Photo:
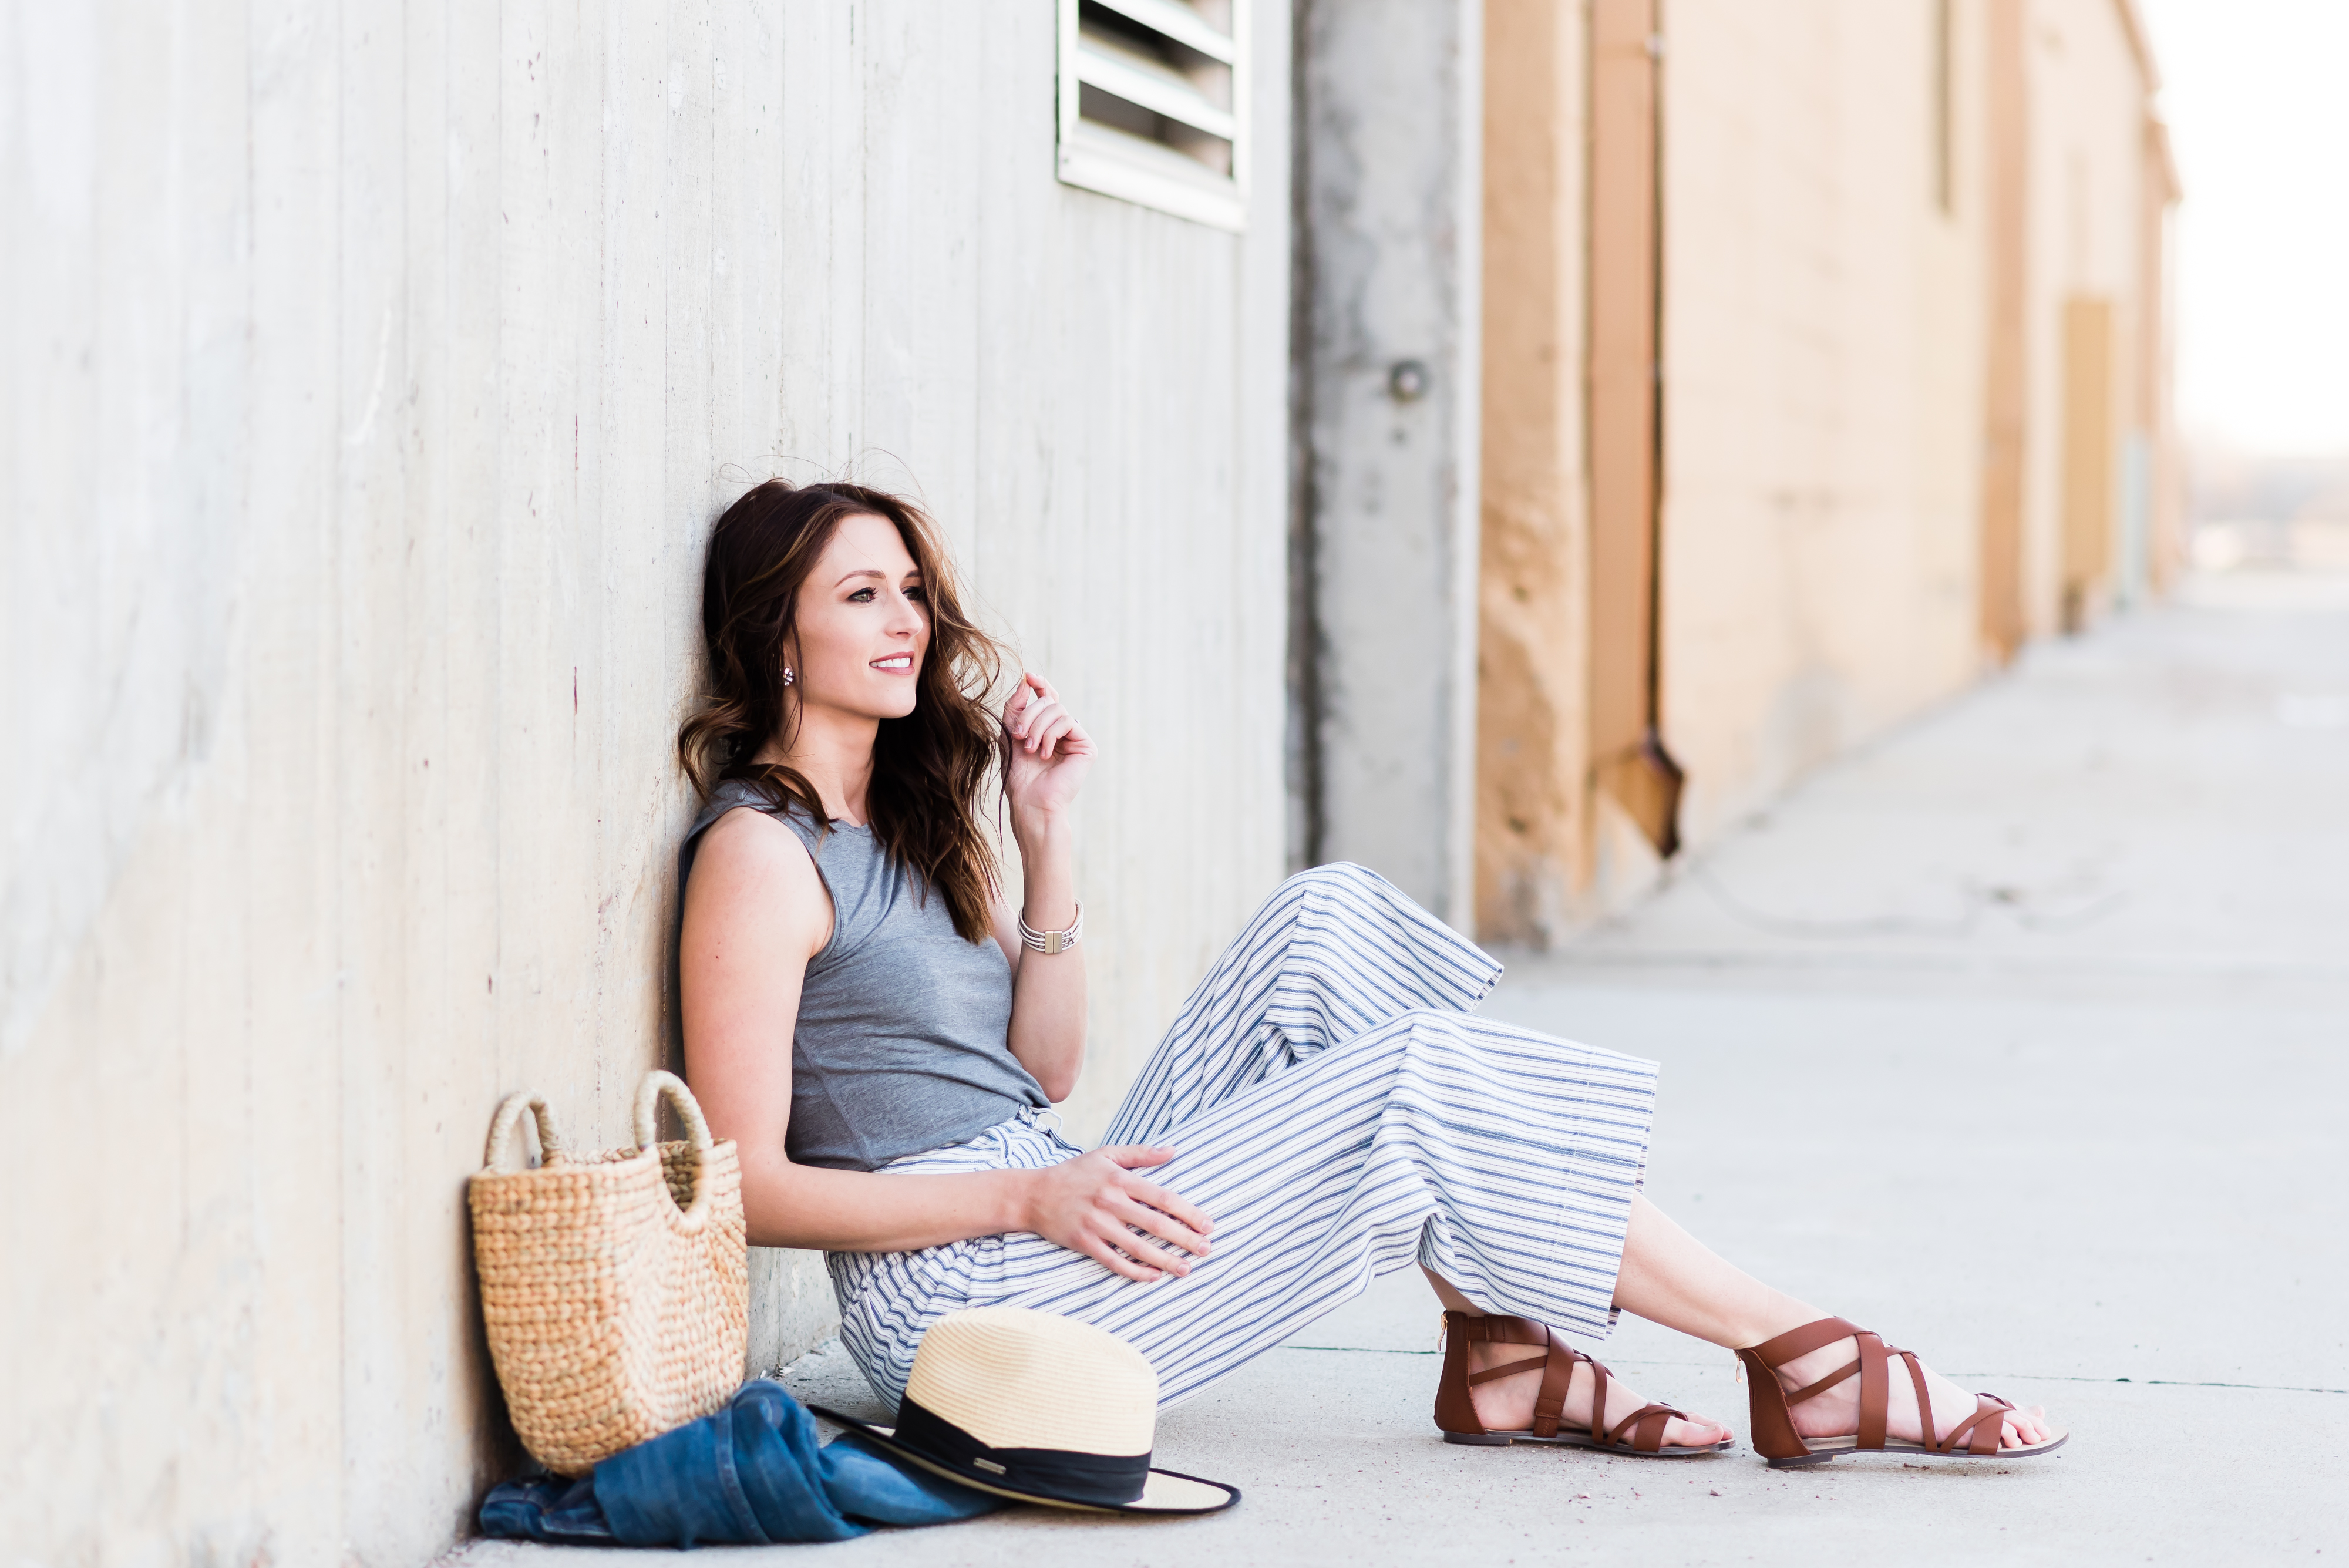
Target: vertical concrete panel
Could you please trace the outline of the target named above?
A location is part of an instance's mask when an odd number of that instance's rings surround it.
[[[800,126],[786,127],[786,18],[756,0],[725,0],[710,8],[708,42],[709,113],[690,134],[709,171],[706,192],[709,215],[707,436],[684,429],[673,448],[670,483],[685,493],[702,486],[713,515],[750,483],[784,471],[778,446],[791,316],[784,258],[800,234],[799,215],[787,210],[786,146],[797,142]],[[775,1369],[831,1332],[836,1316],[829,1281],[816,1254],[761,1247],[750,1252],[750,1334],[747,1360],[752,1370]],[[662,670],[698,670],[698,562],[688,541],[663,565],[670,602],[662,619]],[[675,888],[665,859],[653,877],[663,930],[674,918]],[[693,379],[698,372],[689,349],[671,339],[671,384]],[[792,17],[792,37],[816,31]],[[689,252],[678,265],[701,265]]]
[[[1305,11],[1301,125],[1312,317],[1299,350],[1309,388],[1308,445],[1319,652],[1319,857],[1364,862],[1464,929],[1472,916],[1477,511],[1483,42],[1481,0],[1319,0]]]

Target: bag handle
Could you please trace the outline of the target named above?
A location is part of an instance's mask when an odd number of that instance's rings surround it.
[[[484,1154],[484,1170],[495,1171],[501,1148],[514,1136],[523,1111],[527,1108],[534,1116],[544,1168],[565,1164],[568,1158],[556,1131],[548,1102],[537,1093],[523,1091],[509,1096],[497,1109],[488,1136]]]
[[[657,1070],[648,1073],[639,1085],[634,1106],[634,1130],[639,1152],[657,1147],[657,1109],[659,1099],[666,1096],[677,1110],[686,1127],[694,1159],[695,1172],[691,1204],[683,1210],[678,1229],[688,1233],[699,1230],[710,1208],[710,1155],[715,1143],[703,1113],[687,1084],[672,1073]]]

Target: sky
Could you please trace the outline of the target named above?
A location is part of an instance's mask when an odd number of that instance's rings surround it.
[[[2186,433],[2254,455],[2349,455],[2349,0],[2140,0],[2162,78],[2158,109],[2168,124],[2185,198],[2177,216],[2178,409]]]

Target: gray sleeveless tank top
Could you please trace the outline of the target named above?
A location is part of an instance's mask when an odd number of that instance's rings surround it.
[[[946,899],[886,857],[869,828],[835,821],[822,834],[802,808],[768,812],[792,828],[807,846],[833,904],[831,940],[808,963],[792,1040],[792,1102],[785,1150],[798,1164],[869,1171],[903,1156],[961,1143],[1049,1098],[1007,1046],[1013,989],[1009,967],[995,940],[966,941],[957,932]],[[767,809],[762,796],[740,781],[724,781],[713,793],[679,850],[679,906],[702,834],[734,808]]]

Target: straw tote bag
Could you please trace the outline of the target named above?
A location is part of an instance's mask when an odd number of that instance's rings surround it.
[[[642,1080],[633,1109],[636,1147],[582,1156],[564,1148],[544,1098],[526,1092],[511,1096],[498,1108],[489,1134],[484,1167],[469,1183],[475,1256],[490,1348],[516,1430],[532,1455],[559,1475],[582,1476],[606,1456],[722,1408],[742,1380],[747,1351],[746,1236],[735,1144],[713,1140],[698,1104],[681,1079],[657,1070]],[[496,1162],[527,1109],[535,1118],[543,1160],[536,1169],[500,1170]],[[680,1113],[689,1140],[654,1145],[657,1102],[665,1094]]]

